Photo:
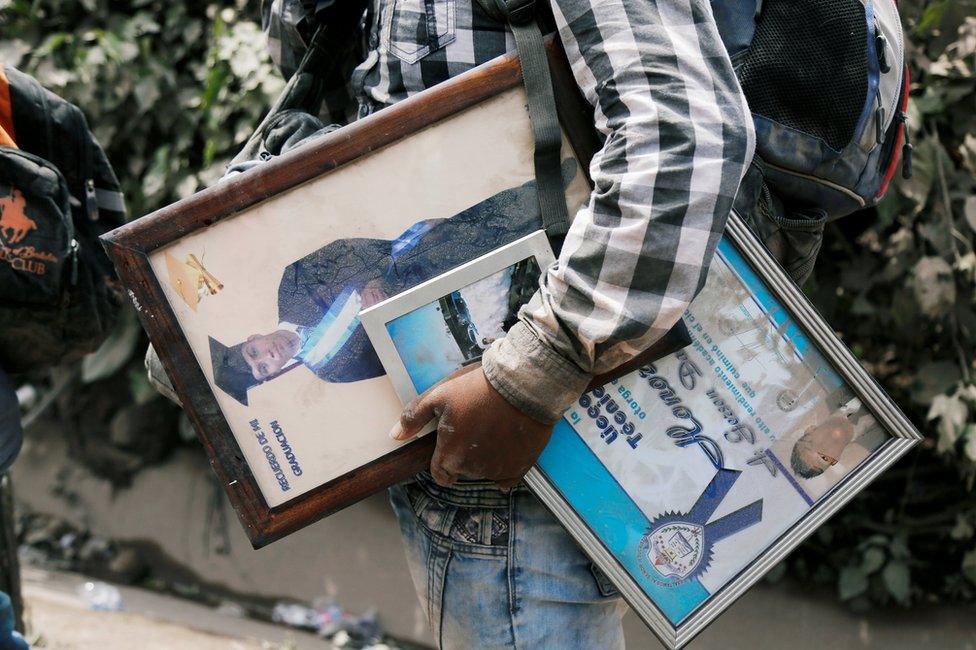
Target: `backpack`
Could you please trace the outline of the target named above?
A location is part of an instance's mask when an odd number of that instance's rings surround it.
[[[797,211],[808,221],[813,217],[832,220],[874,205],[885,195],[903,153],[903,176],[911,176],[911,149],[907,125],[907,104],[910,81],[905,60],[903,35],[896,0],[711,0],[714,17],[752,111],[756,132],[756,149],[767,188],[784,203],[786,212]]]
[[[904,178],[911,177],[911,145],[909,139],[907,109],[910,81],[905,61],[904,42],[896,0],[710,0],[715,23],[747,98],[756,130],[756,154],[742,182],[734,207],[796,283],[802,285],[811,273],[820,248],[826,222],[876,204],[884,196],[902,157]],[[550,84],[543,71],[525,64],[542,45],[524,43],[518,32],[537,19],[544,26],[546,0],[474,0],[490,18],[508,23],[516,37],[535,132],[538,120],[552,111],[550,102],[538,101],[534,112],[532,87]],[[536,158],[541,200],[546,181],[538,158],[546,145],[536,138]]]
[[[0,68],[0,366],[11,372],[22,372],[72,360],[95,350],[113,329],[124,299],[112,266],[98,242],[99,236],[125,223],[125,210],[119,183],[104,153],[90,131],[81,109],[43,88],[34,78],[8,66]]]

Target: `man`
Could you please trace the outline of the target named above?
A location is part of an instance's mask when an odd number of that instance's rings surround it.
[[[853,426],[844,418],[832,418],[819,425],[811,425],[805,430],[804,434],[794,445],[791,457],[791,465],[794,472],[803,479],[815,478],[837,463],[840,456],[853,438]]]
[[[431,219],[415,223],[393,241],[365,238],[338,239],[286,267],[278,288],[278,328],[272,332],[251,334],[244,342],[229,347],[211,337],[210,348],[215,385],[245,406],[249,390],[303,364],[324,382],[345,383],[383,376],[384,370],[359,320],[359,311],[533,232],[540,222],[534,181],[500,192],[448,219]],[[573,168],[566,165],[567,178]]]
[[[555,26],[604,142],[589,169],[596,188],[587,204],[576,214],[557,263],[543,273],[539,289],[514,326],[485,353],[483,366],[471,365],[427,392],[407,407],[390,436],[404,441],[437,416],[437,443],[429,473],[391,491],[415,584],[440,645],[447,647],[490,647],[615,648],[623,645],[620,602],[558,524],[519,482],[546,444],[553,424],[596,374],[614,368],[653,344],[676,322],[701,286],[754,145],[750,116],[707,0],[551,0]],[[328,105],[331,120],[347,115],[363,117],[513,49],[515,41],[504,25],[490,20],[472,0],[371,0],[363,35],[364,46],[346,89],[329,97],[352,100]],[[303,47],[297,42],[309,26],[299,2],[274,0],[268,24],[272,52],[287,68]]]
[[[837,409],[832,415],[818,425],[810,425],[795,443],[791,455],[791,467],[798,476],[804,479],[812,479],[821,475],[831,467],[837,464],[846,448],[863,434],[873,420],[865,415],[859,414],[860,400],[852,399],[846,404]]]

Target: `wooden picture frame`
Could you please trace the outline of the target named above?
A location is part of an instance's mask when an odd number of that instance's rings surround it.
[[[104,246],[112,261],[221,482],[227,492],[253,546],[259,548],[427,468],[435,440],[430,435],[389,450],[290,498],[271,503],[262,489],[238,438],[225,417],[207,372],[188,342],[181,320],[186,311],[202,309],[228,281],[197,253],[169,254],[176,243],[255,210],[267,202],[375,156],[417,134],[474,110],[507,93],[521,94],[521,69],[516,55],[506,55],[368,117],[312,141],[295,150],[119,228],[103,237]],[[566,144],[563,151],[575,156],[587,197],[589,192],[588,163],[600,144],[593,127],[592,109],[581,97],[561,48],[550,38],[547,47]],[[618,370],[621,374],[687,344],[687,332],[681,325],[642,356]],[[528,117],[515,110],[509,117],[528,133]],[[606,382],[610,375],[595,378],[594,386]],[[168,282],[161,282],[162,268],[168,273]],[[263,429],[256,434],[269,436]]]

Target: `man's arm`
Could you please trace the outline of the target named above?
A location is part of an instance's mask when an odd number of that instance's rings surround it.
[[[541,422],[554,422],[584,390],[591,377],[619,365],[653,344],[678,320],[701,287],[755,143],[750,114],[706,0],[552,0],[558,30],[581,90],[595,109],[596,125],[606,142],[589,167],[595,186],[589,201],[576,215],[557,263],[544,275],[540,290],[521,312],[519,322],[486,352],[483,370],[492,386],[512,405]]]

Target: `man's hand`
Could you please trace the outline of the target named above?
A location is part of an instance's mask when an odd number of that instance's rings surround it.
[[[539,456],[551,436],[553,423],[542,423],[527,416],[504,399],[490,384],[479,364],[462,368],[408,404],[390,434],[395,440],[407,440],[418,432],[432,419],[437,418],[437,439],[430,470],[437,483],[446,487],[463,478],[492,480],[505,490],[516,486]]]

